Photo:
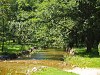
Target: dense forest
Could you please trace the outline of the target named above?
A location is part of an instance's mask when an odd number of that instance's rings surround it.
[[[5,43],[12,44],[27,45],[31,44],[30,45],[37,47],[46,48],[61,48],[65,49],[69,47],[71,48],[74,47],[85,47],[87,48],[86,52],[91,52],[94,47],[96,52],[98,53],[98,47],[100,40],[100,0],[0,0],[0,42],[1,50],[4,51],[5,49],[4,50]]]

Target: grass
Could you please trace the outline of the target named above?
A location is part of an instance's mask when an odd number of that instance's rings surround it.
[[[18,53],[22,50],[27,50],[33,46],[29,45],[24,45],[22,48],[22,45],[4,45],[4,51],[8,52],[9,53]],[[0,53],[3,53],[1,51],[1,47],[0,49]]]
[[[19,44],[15,43],[11,40],[9,41],[4,42],[4,51],[11,51],[9,52],[15,51],[26,50],[30,48],[31,47],[33,46],[29,45],[23,45],[23,46]],[[2,42],[0,42],[0,51],[2,47]]]
[[[32,70],[32,68],[42,66],[48,66],[48,67],[36,72],[31,72],[33,73],[28,75],[77,75],[73,73],[69,73],[62,71],[62,69],[68,67],[66,68],[70,68],[70,66],[64,65],[62,61],[58,61],[44,60],[13,60],[11,61],[1,61],[0,64],[0,75],[26,75],[26,74],[28,70]],[[49,67],[51,68],[48,68]]]
[[[76,55],[74,56],[66,56],[65,60],[66,62],[78,67],[87,67],[96,68],[100,68],[100,56],[98,56],[94,54],[91,53],[87,54],[89,53],[85,53],[85,48],[77,48],[75,49],[76,51]]]
[[[48,67],[50,68],[45,68],[40,71],[36,72],[35,72],[31,75],[77,75],[77,74],[69,72],[66,72],[59,69]]]
[[[87,67],[96,68],[100,68],[100,58],[95,58],[97,57],[93,58],[85,57],[76,56],[74,57],[69,57],[67,58],[68,62],[69,63],[78,67]]]
[[[30,70],[35,67],[40,66],[48,66],[48,68],[45,68],[41,70],[36,72],[31,72],[33,73],[29,75],[76,75],[76,74],[63,71],[60,69],[69,69],[76,66],[79,67],[87,67],[96,68],[100,68],[100,57],[98,56],[96,56],[92,54],[85,54],[85,48],[77,48],[75,49],[76,51],[76,55],[74,56],[70,56],[66,54],[64,57],[65,58],[65,62],[61,61],[47,60],[19,60],[5,61],[1,61],[0,64],[0,75],[26,75],[28,69],[29,70]],[[14,47],[12,47],[12,49],[16,49],[20,47],[18,46]],[[11,48],[10,46],[6,48]],[[12,51],[14,50],[9,49]]]

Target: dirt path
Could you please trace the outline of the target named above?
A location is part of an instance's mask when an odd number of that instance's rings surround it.
[[[100,69],[92,68],[81,68],[77,67],[71,70],[66,70],[64,71],[71,72],[81,75],[100,75]]]

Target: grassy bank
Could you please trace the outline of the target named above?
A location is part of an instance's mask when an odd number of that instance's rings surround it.
[[[73,56],[67,55],[67,53],[63,53],[65,56],[64,55],[65,61],[66,62],[62,61],[46,60],[17,60],[1,61],[0,64],[0,75],[27,75],[25,74],[29,72],[27,71],[31,71],[32,72],[28,75],[76,75],[76,74],[63,71],[62,69],[70,69],[74,67],[89,67],[96,68],[100,68],[100,57],[96,55],[90,54],[85,54],[85,48],[76,48],[75,50],[76,54]],[[39,67],[40,66],[47,66],[47,68],[43,68],[42,70],[37,70],[39,71],[34,72],[31,70],[35,67]],[[16,50],[17,46],[13,48],[12,46],[13,50],[15,48]],[[37,52],[41,52],[40,50]],[[18,51],[20,51],[19,48]],[[50,54],[52,53],[51,51]],[[11,48],[10,46],[9,48]],[[12,49],[11,51],[13,51]],[[55,54],[54,52],[53,54]],[[57,54],[59,54],[58,52]],[[47,52],[48,54],[48,51]]]
[[[0,75],[26,75],[28,72],[28,75],[76,75],[76,74],[63,71],[62,68],[69,68],[70,66],[62,64],[64,63],[60,61],[56,61],[42,60],[14,60],[12,61],[1,61],[0,64]],[[32,69],[35,67],[41,67],[42,66],[47,66],[47,68],[44,68],[40,70],[34,72]]]
[[[100,56],[96,55],[93,53],[85,53],[85,50],[87,49],[83,48],[76,48],[75,50],[76,54],[74,56],[70,56],[66,55],[65,59],[66,63],[69,63],[73,65],[74,68],[74,66],[77,67],[87,67],[96,68],[100,68]]]
[[[50,68],[45,68],[40,71],[32,73],[32,75],[77,75],[77,74],[69,72],[67,72],[54,68],[48,67]]]
[[[75,66],[76,67],[87,67],[96,68],[100,68],[100,58],[94,57],[95,58],[84,57],[76,56],[74,57],[69,57],[65,59],[69,62],[67,63],[69,63]]]
[[[17,53],[23,50],[27,50],[31,48],[33,46],[29,45],[23,45],[25,46],[19,45],[5,45],[4,48],[4,52],[13,53]],[[0,53],[2,53],[1,48],[0,46]]]

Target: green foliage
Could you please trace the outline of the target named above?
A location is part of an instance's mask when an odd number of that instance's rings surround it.
[[[97,48],[98,51],[98,45],[100,41],[99,36],[100,38],[100,34],[97,32],[100,32],[99,27],[100,27],[99,23],[99,19],[98,15],[99,17],[98,13],[100,13],[98,9],[99,5],[100,7],[100,2],[98,2],[98,0],[77,0],[76,3],[77,1],[77,6],[73,8],[74,14],[72,11],[70,15],[70,16],[75,22],[76,20],[76,23],[73,27],[73,32],[72,30],[69,37],[74,43],[74,44],[76,43],[77,45],[82,44],[87,47],[87,52],[89,52],[93,49],[91,48]],[[74,15],[76,16],[73,16]]]
[[[68,36],[69,32],[74,25],[76,23],[69,18],[68,19],[68,14],[70,10],[69,9],[69,8],[73,9],[71,8],[77,5],[76,4],[74,0],[68,1],[49,0],[48,1],[42,0],[44,1],[34,1],[34,2],[31,0],[16,0],[12,2],[10,2],[10,6],[11,6],[10,10],[15,13],[15,16],[12,17],[13,19],[7,22],[10,24],[8,25],[9,29],[8,29],[10,34],[9,36],[10,40],[14,40],[16,43],[21,44],[28,43],[32,43],[37,46],[40,47],[48,47],[63,48],[64,44],[65,46],[68,39]],[[13,6],[14,3],[14,8]],[[15,8],[16,10],[13,9]],[[14,17],[16,18],[13,18]]]
[[[66,2],[66,1],[61,2],[56,0],[51,0],[49,1],[44,1],[39,4],[38,3],[37,14],[37,18],[38,16],[47,28],[46,27],[47,34],[46,32],[47,37],[46,35],[47,42],[46,43],[47,47],[49,44],[49,47],[59,47],[63,48],[63,47],[66,43],[69,32],[74,25],[76,23],[73,21],[67,16],[69,11],[66,11],[70,8],[68,7],[75,6],[75,4],[72,0],[73,5],[72,3],[72,5],[68,3],[71,3],[71,1]],[[42,33],[41,34],[42,36]]]
[[[75,46],[80,45],[89,47],[90,49],[94,47],[97,48],[97,46],[100,40],[99,38],[100,36],[99,31],[100,33],[99,17],[100,19],[99,15],[100,11],[99,12],[100,6],[100,1],[98,0],[94,1],[86,0],[76,0],[78,1],[72,0],[31,0],[8,0],[10,1],[1,0],[0,3],[0,11],[3,11],[1,12],[0,13],[0,24],[1,22],[0,29],[0,40],[1,38],[2,42],[5,42],[9,40],[22,45],[25,44],[32,44],[38,47],[44,47],[65,48],[68,44],[69,43],[73,43],[74,45]],[[3,45],[5,43],[2,43],[2,47]]]

